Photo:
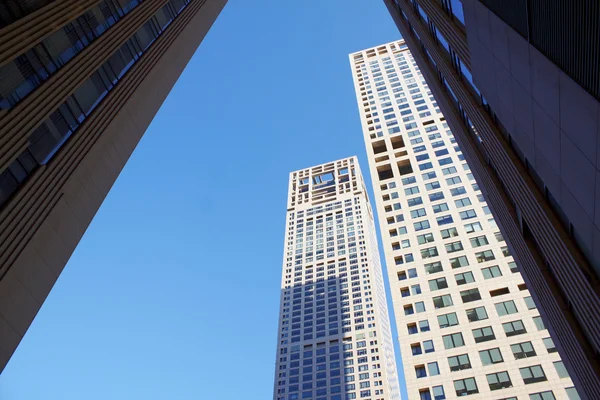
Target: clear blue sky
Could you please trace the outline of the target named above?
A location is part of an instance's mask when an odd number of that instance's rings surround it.
[[[347,0],[343,1],[230,0],[163,106],[113,188],[0,379],[0,398],[13,400],[214,399],[266,400],[272,397],[288,173],[293,170],[357,154],[366,173],[368,168],[347,54],[394,40],[400,37],[382,1]]]

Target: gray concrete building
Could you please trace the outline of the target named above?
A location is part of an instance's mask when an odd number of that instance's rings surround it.
[[[152,119],[225,4],[226,0],[42,0],[19,1],[8,0],[0,3],[0,371],[5,367],[94,216]]]

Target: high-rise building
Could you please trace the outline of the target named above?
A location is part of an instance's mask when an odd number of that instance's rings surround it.
[[[599,41],[600,9],[597,0],[509,0],[384,0],[392,16],[435,96],[499,223],[500,227],[548,326],[582,396],[595,399],[600,390],[600,211],[600,175],[598,171],[600,120],[600,50]]]
[[[400,395],[383,278],[372,211],[356,156],[335,161],[290,173],[281,287],[281,300],[274,392],[274,400],[314,399],[327,400],[365,399],[372,400],[400,400]]]
[[[493,215],[447,122],[404,41],[397,41],[351,54],[350,58],[367,151],[390,285],[409,399],[451,399],[470,395],[482,399],[577,399],[577,392],[514,260]]]
[[[22,338],[111,187],[152,119],[187,63],[224,6],[226,0],[7,0],[0,3],[0,333],[0,372],[4,367]]]

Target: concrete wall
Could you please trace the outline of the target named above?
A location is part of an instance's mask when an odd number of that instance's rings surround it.
[[[598,272],[600,267],[600,250],[600,175],[598,163],[600,156],[598,137],[600,133],[600,103],[497,16],[476,0],[463,0],[467,34],[475,83],[530,164],[534,168],[573,226],[576,239]]]

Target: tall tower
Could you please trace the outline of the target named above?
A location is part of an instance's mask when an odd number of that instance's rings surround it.
[[[379,219],[409,397],[413,399],[451,399],[469,395],[481,399],[577,399],[577,393],[500,231],[452,133],[405,43],[397,41],[355,53],[350,56]]]
[[[600,9],[598,0],[510,0],[383,0],[434,94],[499,223],[532,295],[540,305],[540,311],[583,398],[596,399],[600,390],[600,80],[598,34],[600,23]]]
[[[312,399],[321,400],[367,399],[372,400],[399,400],[400,396],[384,286],[372,211],[356,156],[290,173],[287,207],[286,229],[281,289],[281,303],[274,391],[274,400]]]
[[[226,2],[221,0],[7,0],[0,3],[0,332],[0,371],[4,368],[47,296],[95,214],[157,111]]]

